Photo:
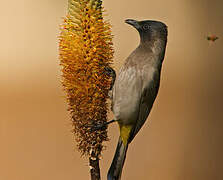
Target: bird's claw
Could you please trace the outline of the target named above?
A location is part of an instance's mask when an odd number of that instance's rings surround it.
[[[110,90],[112,90],[116,77],[116,73],[114,69],[108,66],[107,66],[104,68],[105,70],[106,75],[110,76],[111,78],[112,76],[112,80],[111,85],[109,89]]]
[[[117,121],[118,120],[110,120],[112,121],[104,122],[106,123],[95,124],[91,126],[91,130],[94,131],[101,130],[105,130],[108,126],[110,124]]]
[[[106,129],[107,128],[107,124],[105,123],[100,123],[102,124],[98,124],[92,125],[91,130],[94,131],[100,130],[104,130],[104,127]]]
[[[114,69],[108,66],[107,65],[104,69],[106,74],[109,76],[113,77],[114,75],[115,74],[116,74]]]

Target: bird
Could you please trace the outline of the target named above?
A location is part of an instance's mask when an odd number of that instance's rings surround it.
[[[168,32],[167,27],[163,22],[152,20],[147,20],[139,21],[131,19],[128,19],[124,21],[135,28],[138,32],[140,36],[140,42],[136,49],[133,51],[125,61],[119,72],[118,78],[116,77],[112,91],[112,110],[115,118],[110,122],[117,122],[119,126],[120,134],[114,157],[108,172],[107,175],[107,180],[120,180],[125,160],[128,147],[145,122],[150,113],[152,107],[157,96],[160,84],[161,69],[165,54],[167,41],[167,36]]]

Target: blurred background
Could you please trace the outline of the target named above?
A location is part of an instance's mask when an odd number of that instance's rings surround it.
[[[223,112],[222,107],[223,93],[223,25],[222,21],[223,15],[223,1],[219,0],[171,0],[166,1],[160,0],[142,0],[138,1],[116,0],[104,0],[104,5],[113,28],[115,53],[114,64],[115,69],[119,70],[125,59],[139,43],[139,37],[136,30],[125,24],[124,19],[131,18],[139,20],[152,19],[163,21],[168,25],[169,32],[167,49],[162,72],[161,87],[153,109],[147,122],[130,146],[123,173],[123,180],[209,180],[223,180]],[[89,173],[88,160],[80,157],[71,133],[71,124],[60,82],[60,70],[58,56],[58,44],[59,26],[62,22],[61,17],[66,15],[67,0],[12,0],[2,2],[0,8],[0,20],[1,24],[0,35],[0,113],[0,180],[81,180],[89,179]],[[103,153],[103,158],[101,162],[102,179],[106,179],[106,174],[112,160],[118,136],[118,125],[114,124],[109,127],[110,141],[106,143],[107,148]],[[207,41],[207,36],[214,34],[220,38],[214,42]],[[108,117],[112,118],[111,112]]]

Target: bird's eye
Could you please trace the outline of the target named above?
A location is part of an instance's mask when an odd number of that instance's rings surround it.
[[[147,30],[151,27],[147,24],[144,24],[143,27],[144,30]]]

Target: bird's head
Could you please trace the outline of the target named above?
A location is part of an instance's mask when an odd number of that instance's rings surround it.
[[[167,27],[164,23],[157,21],[150,20],[138,21],[131,19],[126,19],[125,22],[136,28],[139,33],[141,38],[141,42],[147,42],[159,39],[166,41],[167,41]]]

